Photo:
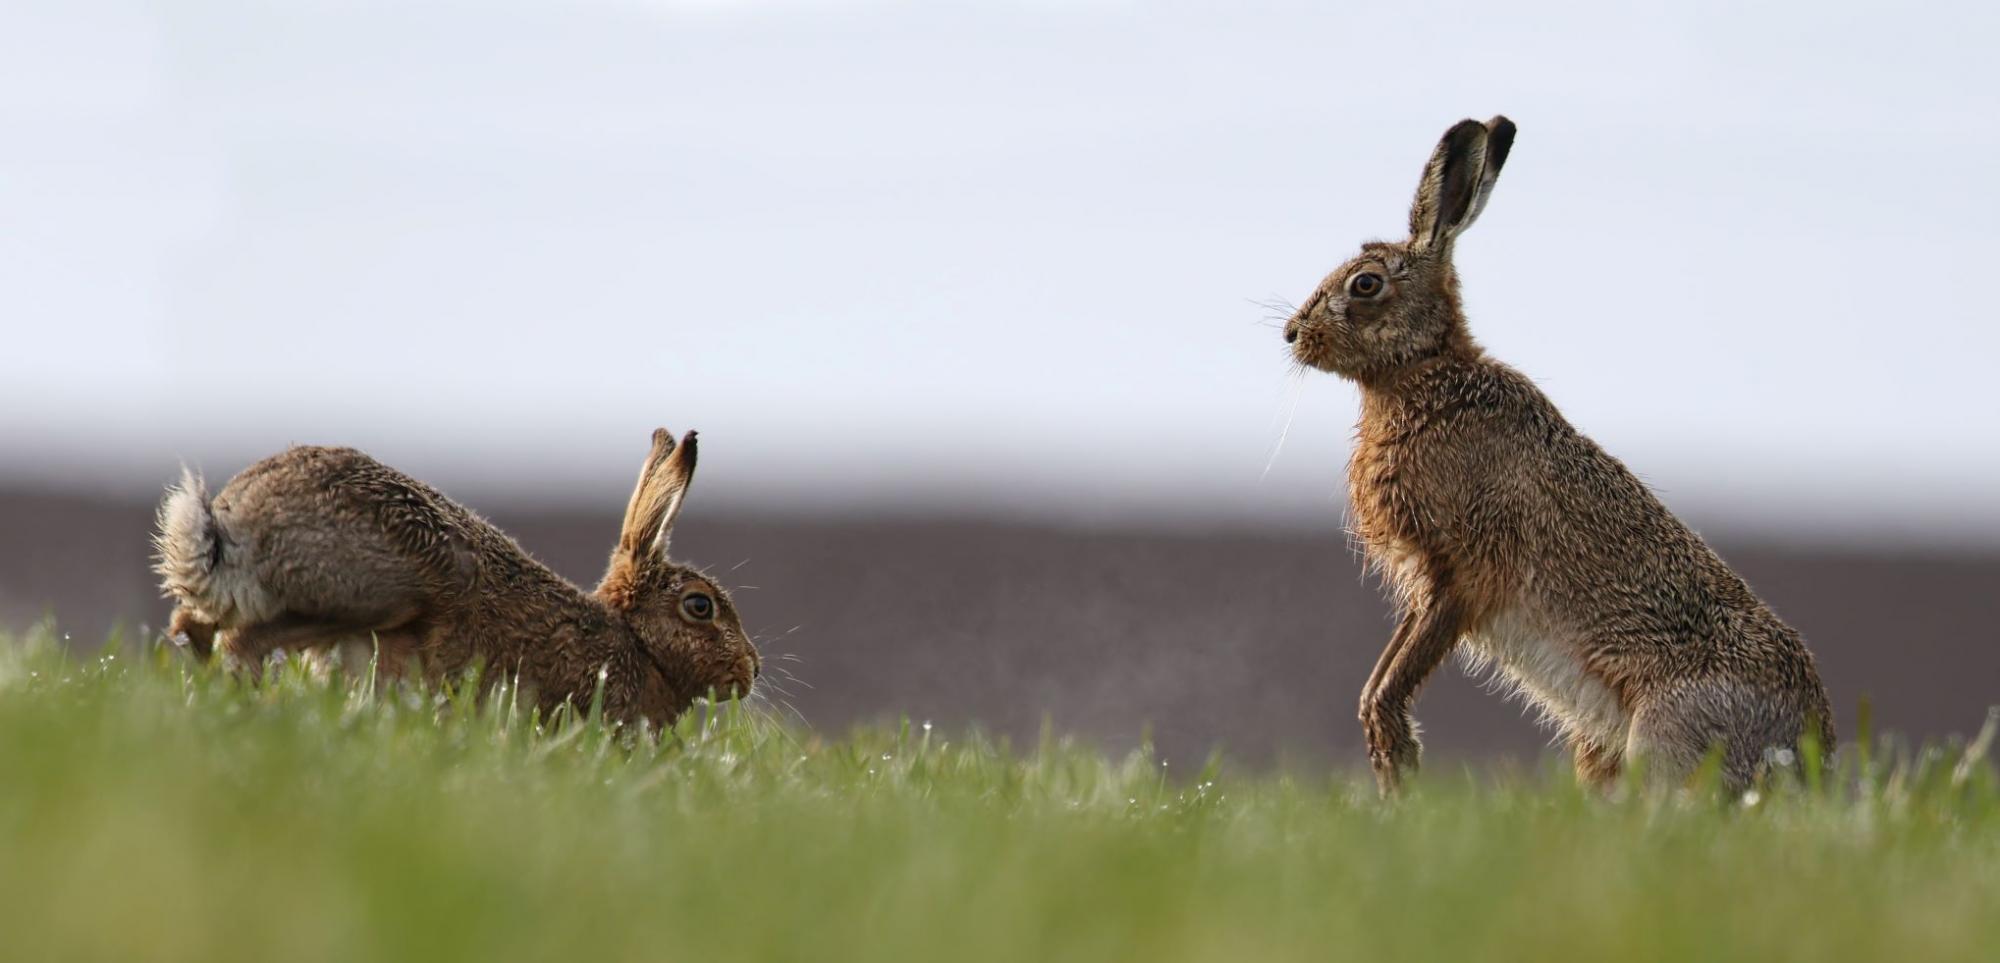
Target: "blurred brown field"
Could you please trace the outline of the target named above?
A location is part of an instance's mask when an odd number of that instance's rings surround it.
[[[1148,733],[1171,764],[1194,766],[1214,747],[1249,765],[1287,758],[1315,764],[1352,764],[1361,757],[1354,698],[1389,628],[1387,604],[1340,536],[1326,530],[1190,533],[940,517],[785,517],[692,513],[676,531],[675,554],[710,569],[732,587],[781,689],[773,698],[822,731],[903,715],[944,725],[975,724],[1017,740],[1034,738],[1044,722],[1112,749],[1129,746]],[[1868,699],[1877,728],[1918,739],[1972,731],[2000,692],[2000,551],[1810,546],[1709,534],[1723,554],[1811,643],[1833,695],[1843,735],[1851,737],[1858,704]],[[160,624],[166,613],[146,568],[152,506],[141,501],[18,490],[0,494],[0,629],[17,629],[52,615],[78,646],[93,647],[114,628]],[[1418,706],[1432,763],[1529,761],[1548,748],[1550,735],[1520,708],[1455,670],[1432,681]],[[501,507],[488,514],[538,557],[571,578],[591,585],[601,570],[618,519],[608,512]]]

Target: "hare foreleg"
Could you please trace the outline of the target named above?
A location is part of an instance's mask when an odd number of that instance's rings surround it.
[[[1406,613],[1393,638],[1373,683],[1362,695],[1360,715],[1379,789],[1386,795],[1397,790],[1404,770],[1415,771],[1422,751],[1409,706],[1419,688],[1456,645],[1464,629],[1461,607],[1448,591],[1434,591],[1425,602]]]

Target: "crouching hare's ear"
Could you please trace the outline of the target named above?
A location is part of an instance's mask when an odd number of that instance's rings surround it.
[[[1448,253],[1453,239],[1475,221],[1485,206],[1510,149],[1517,129],[1505,116],[1497,116],[1484,124],[1468,119],[1455,124],[1441,139],[1426,167],[1410,213],[1411,238],[1408,249],[1413,253]]]
[[[665,562],[672,527],[680,512],[695,469],[698,451],[696,433],[690,430],[677,445],[667,429],[659,428],[653,432],[652,445],[625,513],[614,562],[641,568],[647,562]]]
[[[719,583],[698,569],[672,561],[667,555],[672,529],[685,501],[696,465],[697,435],[690,430],[677,445],[666,429],[655,430],[652,445],[627,508],[618,544],[596,596],[625,622],[645,659],[657,669],[658,686],[638,693],[647,718],[673,719],[695,699],[711,693],[727,697],[748,695],[759,675],[761,663],[730,596]]]

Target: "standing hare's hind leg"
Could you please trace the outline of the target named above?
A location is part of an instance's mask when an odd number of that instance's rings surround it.
[[[1739,682],[1723,680],[1695,680],[1679,683],[1644,700],[1634,715],[1626,755],[1645,759],[1649,783],[1657,787],[1682,787],[1712,753],[1720,751],[1722,784],[1730,794],[1742,793],[1757,781],[1774,758],[1787,765],[1795,759],[1808,715],[1791,693],[1769,691]]]
[[[1573,735],[1568,742],[1574,754],[1576,776],[1580,784],[1602,791],[1612,790],[1623,771],[1624,747],[1608,747],[1586,737]]]

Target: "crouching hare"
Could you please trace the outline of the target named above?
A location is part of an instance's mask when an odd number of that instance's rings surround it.
[[[1354,381],[1361,389],[1362,409],[1349,471],[1352,528],[1399,602],[1401,619],[1361,693],[1360,714],[1374,772],[1387,793],[1420,758],[1411,705],[1420,685],[1448,654],[1461,647],[1473,666],[1492,665],[1558,726],[1573,750],[1580,779],[1606,784],[1637,758],[1660,785],[1678,784],[1719,748],[1725,784],[1738,790],[1756,779],[1768,760],[1796,753],[1809,734],[1830,749],[1834,731],[1827,697],[1804,641],[1622,464],[1572,427],[1528,377],[1487,356],[1467,331],[1452,256],[1454,239],[1481,214],[1512,145],[1516,125],[1500,116],[1485,124],[1464,120],[1447,131],[1427,165],[1411,210],[1407,242],[1372,242],[1328,276],[1283,328],[1296,360]]]
[[[698,697],[747,695],[760,669],[759,659],[726,592],[703,573],[668,559],[667,542],[696,467],[696,435],[690,431],[678,445],[664,428],[655,432],[606,574],[594,592],[586,593],[529,556],[508,535],[437,491],[351,448],[294,447],[245,469],[211,499],[201,479],[190,472],[167,491],[159,510],[156,570],[177,605],[168,632],[203,656],[216,653],[254,673],[273,650],[324,651],[346,641],[372,642],[388,672],[416,665],[433,678],[449,678],[482,662],[489,678],[516,678],[549,712],[566,701],[587,708],[601,683],[608,718],[668,726]]]

